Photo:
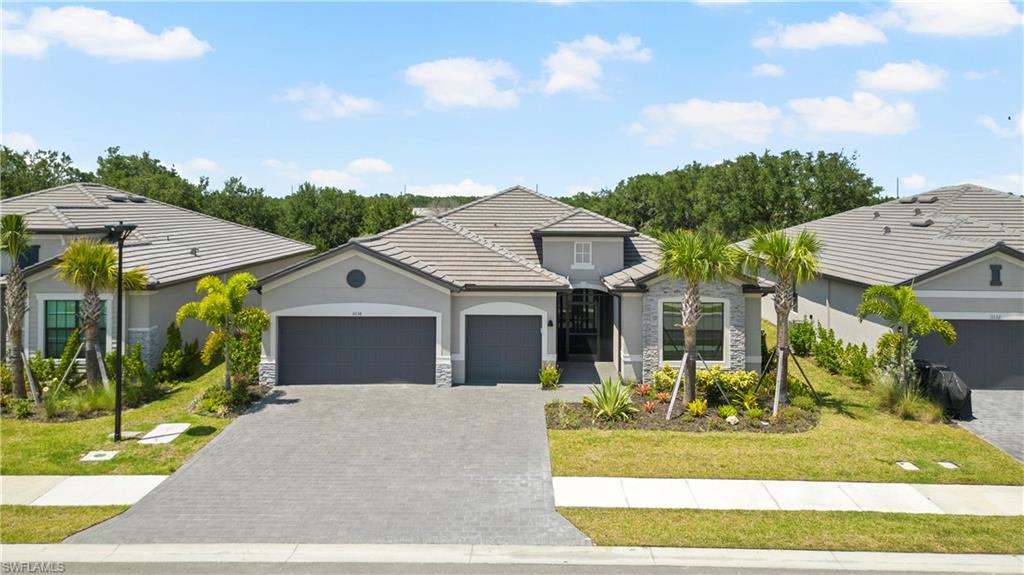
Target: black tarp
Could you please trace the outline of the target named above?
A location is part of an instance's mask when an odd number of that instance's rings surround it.
[[[943,406],[946,414],[955,419],[967,420],[972,418],[971,391],[965,382],[954,372],[947,365],[926,360],[915,360],[919,375],[919,380],[922,390],[929,398]]]

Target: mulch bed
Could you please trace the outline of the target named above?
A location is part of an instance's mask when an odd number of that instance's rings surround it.
[[[767,409],[760,419],[749,418],[743,413],[738,415],[739,423],[733,426],[715,413],[715,408],[709,406],[706,416],[695,418],[686,413],[685,406],[678,401],[672,418],[666,421],[667,403],[657,403],[654,411],[648,413],[643,411],[637,402],[638,410],[629,421],[610,422],[594,419],[590,408],[578,402],[555,401],[544,406],[548,429],[571,430],[584,429],[633,430],[659,430],[689,432],[744,432],[767,433],[798,433],[808,431],[817,425],[820,413],[791,407],[784,408],[779,419],[769,418]]]

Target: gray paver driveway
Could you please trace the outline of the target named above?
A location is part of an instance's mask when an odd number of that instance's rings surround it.
[[[972,390],[972,407],[974,419],[959,424],[1020,461],[1024,463],[1024,390]]]
[[[531,386],[463,387],[442,390],[430,386],[382,385],[374,386],[282,386],[256,412],[240,417],[169,479],[124,514],[69,538],[73,543],[379,543],[588,544],[586,537],[555,511],[542,405],[553,396]]]

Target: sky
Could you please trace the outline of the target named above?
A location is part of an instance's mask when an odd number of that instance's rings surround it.
[[[4,4],[2,15],[2,141],[15,149],[57,149],[70,153],[79,167],[91,170],[106,147],[119,146],[126,153],[150,152],[191,179],[208,176],[216,186],[231,175],[280,197],[304,181],[355,189],[362,193],[484,194],[521,184],[554,196],[611,187],[631,175],[670,170],[693,162],[714,163],[745,153],[827,150],[857,154],[859,167],[890,194],[915,192],[968,181],[1016,193],[1024,192],[1024,61],[1021,3],[975,1],[951,4],[702,2],[693,4],[535,3],[424,3],[330,4],[218,3]]]

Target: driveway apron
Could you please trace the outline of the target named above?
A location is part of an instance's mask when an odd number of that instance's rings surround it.
[[[972,398],[973,420],[960,422],[962,426],[1021,462],[1024,463],[1024,390],[972,390]]]
[[[554,397],[531,386],[456,387],[451,389],[406,385],[359,386],[279,386],[254,412],[240,417],[166,481],[125,513],[71,537],[69,543],[439,543],[587,545],[590,541],[555,510],[542,404]]]

